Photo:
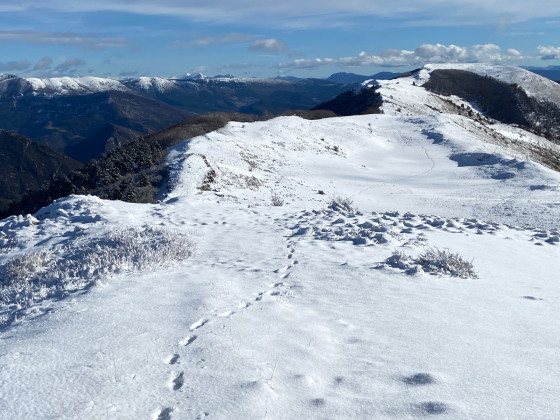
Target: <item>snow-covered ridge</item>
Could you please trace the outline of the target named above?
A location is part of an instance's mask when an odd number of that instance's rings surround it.
[[[553,102],[560,107],[560,84],[544,77],[519,67],[511,66],[489,64],[469,63],[451,63],[449,64],[429,64],[424,66],[422,70],[418,73],[417,77],[421,84],[428,80],[431,72],[435,70],[450,69],[468,71],[483,76],[487,76],[509,84],[518,84],[530,96],[534,97],[539,100]]]
[[[140,78],[128,79],[122,80],[122,82],[127,84],[128,86],[135,87],[143,91],[147,91],[166,92],[177,88],[178,85],[176,80],[157,77],[138,77]]]
[[[370,87],[375,84],[381,86],[379,92],[383,98],[383,112],[393,115],[422,115],[442,112],[447,113],[457,113],[457,107],[472,109],[475,115],[482,115],[474,105],[456,96],[446,97],[425,90],[423,86],[430,78],[432,71],[443,69],[448,70],[461,70],[471,72],[481,76],[487,76],[509,84],[516,84],[526,92],[528,96],[533,97],[540,101],[550,102],[560,107],[560,84],[524,69],[512,66],[481,64],[431,64],[424,66],[421,70],[410,76],[391,80],[368,80],[363,83],[363,87]]]
[[[73,77],[51,78],[39,79],[41,78],[29,78],[25,79],[30,83],[34,91],[39,92],[65,94],[88,93],[92,93],[108,91],[124,91],[129,90],[122,83],[117,80],[90,76],[84,77]]]
[[[200,74],[190,74],[177,78],[145,77],[118,79],[89,76],[82,77],[38,78],[22,78],[12,75],[0,74],[0,92],[8,91],[12,94],[32,92],[36,94],[57,95],[76,95],[112,91],[132,92],[139,91],[143,93],[150,92],[164,93],[179,89],[198,89],[201,83],[219,82],[224,83],[262,83],[278,85],[293,84],[293,81],[279,79],[241,78],[225,76],[215,77],[210,77]],[[17,81],[21,84],[14,89],[8,89],[6,83],[13,83]]]
[[[500,124],[479,109],[477,104],[454,95],[447,96],[436,93],[424,88],[424,84],[430,79],[432,71],[440,69],[463,70],[483,76],[488,76],[507,83],[514,83],[526,91],[528,95],[533,97],[540,101],[560,105],[560,85],[540,76],[520,68],[508,66],[495,66],[479,64],[439,64],[437,65],[427,65],[419,71],[409,76],[391,80],[379,80],[374,83],[379,86],[377,91],[382,97],[383,102],[381,108],[382,112],[389,115],[408,116],[442,114],[456,114],[468,117],[476,121],[498,136],[505,133],[507,138],[518,144],[511,147],[519,150],[523,149],[530,150],[533,145],[541,149],[541,157],[540,162],[554,168],[559,168],[558,162],[545,162],[548,156],[554,155],[558,157],[560,149],[559,145],[522,128],[512,125]],[[555,135],[557,127],[554,123],[555,114],[548,115],[537,112],[525,113],[525,117],[531,123],[533,128],[548,127],[549,134]],[[373,86],[374,81],[368,81],[363,84],[364,88]],[[544,149],[551,150],[548,154]]]
[[[526,190],[540,177],[559,180],[558,174],[533,163],[523,161],[531,154],[523,144],[549,146],[558,154],[559,147],[539,137],[525,135],[523,130],[505,129],[504,125],[495,125],[495,130],[467,117],[432,112],[432,114],[405,116],[375,115],[308,121],[293,117],[278,118],[267,122],[249,124],[231,123],[222,129],[177,145],[169,156],[171,188],[169,198],[188,197],[199,197],[202,190],[213,191],[224,199],[256,205],[263,205],[268,202],[273,191],[297,201],[306,197],[315,201],[325,201],[316,191],[323,190],[332,194],[352,194],[343,182],[329,192],[330,175],[320,175],[325,168],[343,179],[354,179],[352,191],[375,188],[391,195],[401,195],[404,201],[414,200],[414,209],[423,206],[406,187],[402,190],[386,183],[388,179],[398,179],[406,184],[414,179],[415,184],[428,181],[423,194],[429,194],[432,176],[438,178],[438,185],[448,192],[437,192],[432,199],[442,201],[439,211],[446,207],[449,216],[482,217],[488,220],[535,226],[553,226],[555,222],[549,210],[538,212],[529,211],[532,221],[525,217],[513,219],[505,216],[501,203],[497,202],[491,188],[484,193],[482,186],[478,187],[471,206],[466,206],[465,201],[471,202],[467,195],[455,196],[456,189],[462,189],[463,182],[474,177],[494,180],[502,189],[509,185]],[[391,205],[384,207],[380,197],[359,194],[355,200],[366,199],[368,208],[372,204],[390,211]],[[445,181],[439,180],[439,170],[448,171],[453,175]],[[525,207],[528,202],[525,196],[516,200],[516,206]],[[481,206],[476,203],[483,197],[496,204]],[[421,211],[429,212],[429,206]],[[484,208],[484,214],[477,212]]]

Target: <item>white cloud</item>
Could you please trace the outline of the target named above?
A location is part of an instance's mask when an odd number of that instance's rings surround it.
[[[284,43],[275,39],[264,39],[262,40],[256,40],[250,45],[250,49],[254,51],[273,52],[277,52],[288,49],[288,46]]]
[[[239,33],[229,33],[227,34],[212,34],[199,37],[191,41],[185,42],[176,42],[175,45],[177,47],[203,47],[207,46],[235,43],[244,43],[253,41],[255,37],[251,35]]]
[[[514,22],[540,18],[549,19],[560,16],[560,3],[556,0],[539,0],[528,8],[526,0],[446,0],[400,0],[396,3],[378,0],[349,0],[342,2],[338,0],[285,0],[281,2],[274,0],[209,0],[205,2],[194,0],[111,0],[84,1],[66,0],[27,0],[23,2],[14,2],[0,6],[0,12],[27,11],[46,8],[66,12],[116,11],[148,15],[160,15],[181,16],[196,20],[216,23],[233,22],[240,22],[264,25],[299,27],[339,26],[357,16],[377,16],[403,19],[413,25],[438,25],[493,24],[502,26]]]
[[[337,60],[329,58],[320,59],[319,57],[315,59],[297,59],[291,62],[287,63],[282,63],[277,66],[280,68],[312,68],[324,66],[329,65],[337,64]]]
[[[229,44],[246,43],[250,43],[249,49],[253,51],[268,52],[277,52],[288,49],[288,46],[284,43],[274,38],[262,39],[253,35],[238,33],[230,33],[226,34],[213,34],[201,36],[187,42],[175,42],[174,46],[190,48],[195,47],[205,47],[215,45]]]
[[[77,58],[70,58],[59,64],[55,69],[55,71],[62,72],[64,72],[77,67],[82,66],[86,64],[84,60]]]
[[[46,69],[52,64],[53,60],[49,57],[44,57],[38,61],[33,68],[33,70],[42,70]]]
[[[53,32],[20,30],[12,31],[2,30],[0,33],[0,43],[23,43],[39,45],[72,45],[84,50],[98,50],[110,48],[132,48],[131,44],[125,37],[102,37],[93,34],[83,35],[71,32]]]
[[[124,70],[119,73],[119,77],[127,77],[134,76],[140,73],[139,72],[138,70]]]
[[[4,63],[0,62],[0,71],[20,71],[25,70],[29,68],[31,64],[27,61],[12,61]]]
[[[353,57],[347,57],[336,59],[329,58],[321,59],[300,59],[277,65],[281,68],[309,68],[330,65],[336,65],[352,67],[368,66],[373,65],[387,67],[419,66],[428,63],[458,63],[481,62],[499,63],[520,60],[524,58],[520,52],[514,49],[508,49],[504,55],[499,46],[493,44],[475,45],[469,48],[454,45],[432,44],[423,44],[413,51],[393,49],[384,50],[377,55],[373,55],[363,52]]]
[[[542,60],[545,60],[560,59],[560,47],[546,46],[538,46],[537,49],[538,54]]]

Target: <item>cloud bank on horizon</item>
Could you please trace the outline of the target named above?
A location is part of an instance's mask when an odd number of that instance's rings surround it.
[[[317,76],[341,70],[366,73],[385,67],[404,68],[432,62],[485,62],[524,65],[556,65],[560,59],[560,46],[557,35],[560,29],[560,1],[537,0],[529,8],[525,0],[492,1],[472,0],[401,0],[397,4],[375,0],[323,1],[311,0],[302,1],[211,0],[204,3],[190,0],[99,0],[95,2],[79,2],[68,0],[4,0],[0,6],[0,18],[4,23],[0,31],[0,47],[3,51],[0,71],[37,76],[55,76],[88,72],[103,76],[117,76],[124,73],[169,76],[178,75],[198,69],[217,72],[235,68],[245,76],[268,76],[282,74]]]
[[[394,67],[417,66],[429,63],[476,63],[480,62],[495,63],[518,62],[523,59],[523,55],[515,49],[509,49],[503,54],[499,46],[493,44],[475,45],[469,48],[454,45],[430,44],[423,44],[412,51],[391,49],[385,50],[376,56],[361,51],[357,56],[334,59],[329,58],[303,59],[296,59],[290,62],[278,64],[278,68],[310,68],[331,65],[337,65],[347,67],[360,67],[370,65],[374,65],[382,67]],[[542,47],[546,52],[551,50],[546,47]]]

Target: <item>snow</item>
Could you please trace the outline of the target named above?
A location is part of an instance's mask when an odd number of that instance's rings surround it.
[[[121,91],[129,90],[118,81],[112,79],[89,76],[85,77],[72,77],[50,78],[45,78],[41,79],[37,78],[28,78],[26,79],[32,86],[35,91],[46,91],[46,93],[71,94],[78,93],[94,93],[114,90]]]
[[[50,251],[64,259],[76,240],[86,244],[110,231],[155,227],[187,238],[195,254],[158,265],[101,275],[85,288],[38,300],[29,307],[0,306],[0,314],[14,314],[0,332],[0,413],[9,419],[168,419],[339,418],[412,419],[435,415],[443,419],[516,418],[554,418],[560,410],[559,318],[560,224],[559,174],[527,159],[520,150],[503,147],[494,137],[547,145],[546,140],[514,127],[484,123],[445,111],[447,102],[402,79],[383,84],[383,95],[393,95],[393,102],[384,102],[385,115],[369,115],[308,121],[289,116],[251,124],[232,122],[221,130],[188,140],[170,150],[167,164],[172,168],[166,192],[158,204],[132,204],[80,196],[61,199],[33,216],[13,217],[0,222],[0,264],[33,252]],[[412,274],[386,261],[396,251],[415,257],[428,249],[450,250],[473,264],[477,279],[431,274],[419,269]],[[272,196],[280,197],[283,206],[272,205]]]

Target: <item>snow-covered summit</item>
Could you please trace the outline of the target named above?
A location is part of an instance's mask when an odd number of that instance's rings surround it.
[[[178,78],[179,79],[200,80],[206,80],[210,79],[210,77],[199,72],[195,73],[187,73],[183,76]]]

